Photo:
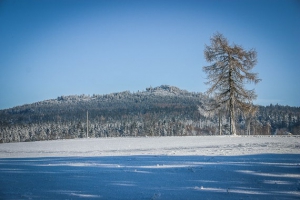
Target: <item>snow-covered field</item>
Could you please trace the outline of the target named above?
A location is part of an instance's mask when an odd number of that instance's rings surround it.
[[[208,136],[196,136],[194,137],[165,137],[131,138],[110,138],[63,140],[21,143],[0,144],[0,199],[75,199],[79,198],[94,199],[300,199],[300,137],[270,137],[266,136],[248,137]]]

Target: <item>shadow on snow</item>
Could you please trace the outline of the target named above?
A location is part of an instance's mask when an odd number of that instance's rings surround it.
[[[300,154],[260,154],[258,155],[234,156],[119,156],[97,157],[68,157],[0,159],[0,199],[70,199],[83,198],[90,199],[94,198],[99,199],[277,199],[300,199]]]

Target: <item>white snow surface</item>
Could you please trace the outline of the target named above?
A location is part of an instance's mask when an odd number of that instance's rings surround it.
[[[43,141],[34,142],[12,143],[0,144],[0,158],[13,158],[36,157],[42,157],[87,156],[115,156],[144,155],[229,155],[244,155],[266,153],[289,153],[296,154],[300,153],[300,137],[282,136],[208,136],[186,136],[182,137],[148,137],[126,138],[95,138],[79,139],[65,140]]]
[[[277,136],[195,136],[191,137],[154,137],[132,138],[96,138],[18,143],[0,144],[0,199],[153,199],[252,199],[300,199],[300,137],[288,136],[283,137]]]

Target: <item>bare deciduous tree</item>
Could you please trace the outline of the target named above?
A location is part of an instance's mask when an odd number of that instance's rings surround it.
[[[221,33],[216,33],[211,39],[211,46],[205,46],[204,54],[207,62],[212,63],[212,65],[203,67],[204,72],[208,73],[208,82],[205,83],[211,85],[207,92],[209,95],[213,95],[217,103],[216,110],[218,107],[225,106],[229,110],[230,118],[230,134],[236,135],[235,122],[235,113],[236,109],[240,109],[242,112],[246,112],[251,109],[252,101],[257,98],[254,90],[248,90],[244,87],[246,83],[258,83],[259,81],[257,73],[252,73],[251,71],[257,62],[256,55],[256,51],[252,49],[248,51],[244,50],[241,46],[234,44],[230,46],[226,38]]]
[[[251,128],[250,126],[251,122],[257,113],[258,112],[258,108],[257,107],[252,105],[247,111],[243,113],[245,119],[246,125],[246,135],[251,135]]]

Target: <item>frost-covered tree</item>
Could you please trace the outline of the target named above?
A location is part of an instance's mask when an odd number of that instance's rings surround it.
[[[252,49],[248,51],[244,50],[241,46],[235,44],[231,45],[228,44],[228,40],[220,33],[216,33],[211,39],[211,46],[205,46],[204,54],[207,62],[212,63],[212,65],[206,66],[203,67],[203,71],[208,74],[208,83],[210,86],[207,92],[208,94],[213,96],[217,103],[215,109],[225,106],[228,109],[230,118],[230,134],[236,135],[235,122],[235,113],[237,109],[240,109],[243,113],[251,109],[251,103],[256,97],[254,90],[249,90],[245,88],[245,83],[258,83],[259,81],[257,73],[252,73],[251,71],[257,62],[256,55],[256,51]]]
[[[243,113],[245,119],[246,127],[246,135],[251,135],[251,129],[250,125],[251,123],[258,111],[258,108],[257,107],[252,105],[247,111]]]
[[[215,99],[212,99],[204,101],[202,105],[198,106],[198,110],[200,114],[201,114],[205,117],[209,117],[211,116],[218,115],[218,127],[219,135],[222,135],[222,113],[225,111],[224,106],[219,105],[218,102],[215,101]]]

